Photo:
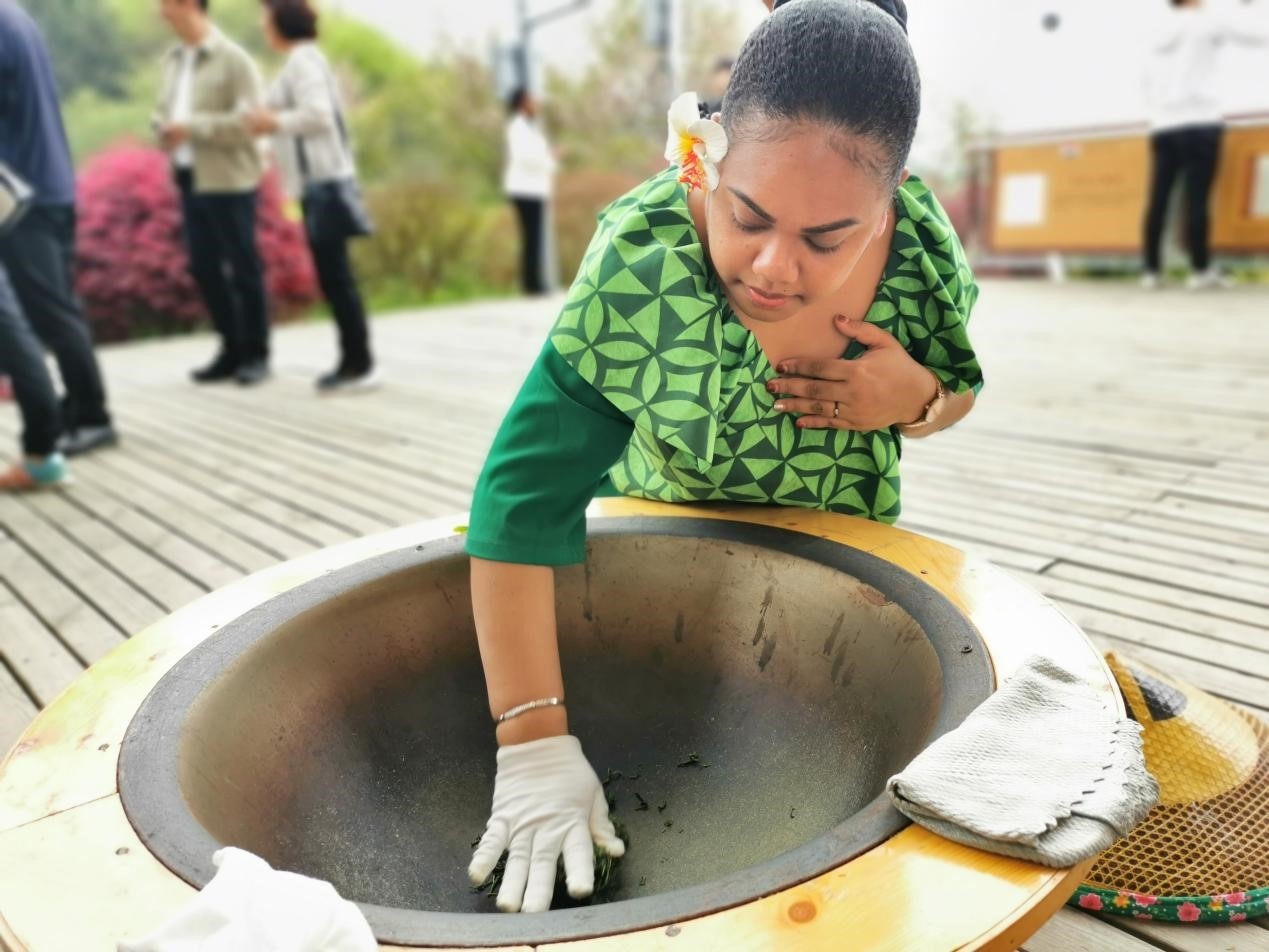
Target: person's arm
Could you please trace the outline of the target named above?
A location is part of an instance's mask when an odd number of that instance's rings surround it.
[[[491,715],[495,717],[518,704],[563,693],[555,628],[553,566],[581,562],[585,553],[585,510],[605,476],[629,442],[634,424],[577,374],[548,341],[497,434],[475,490],[466,547],[472,558],[473,610],[485,668]],[[515,743],[568,731],[562,708],[547,708],[504,723],[498,730],[499,743]]]
[[[581,562],[585,551],[585,508],[629,440],[634,426],[573,370],[548,341],[501,426],[476,487],[467,539],[473,608],[492,717],[532,700],[564,697],[556,628],[553,565]],[[483,882],[505,849],[509,856],[497,902],[503,911],[542,911],[549,907],[558,860],[563,853],[569,893],[579,899],[593,890],[593,841],[613,856],[625,850],[612,828],[601,786],[575,738],[569,736],[565,706],[536,709],[500,724],[496,729],[499,751],[491,817],[468,869],[473,884]]]
[[[10,117],[16,110],[17,91],[20,87],[16,73],[16,68],[3,31],[0,31],[0,122],[8,121]],[[8,131],[0,128],[0,134],[8,135]]]
[[[236,49],[229,54],[234,96],[233,108],[220,112],[193,112],[185,124],[190,138],[193,142],[221,146],[246,146],[254,144],[254,136],[244,125],[243,116],[261,104],[264,98],[262,78],[254,62],[245,52]]]
[[[550,567],[471,559],[471,587],[474,616],[485,675],[491,716],[495,718],[515,705],[542,698],[565,697],[556,632],[554,568]],[[565,706],[553,706],[532,711],[496,726],[496,736],[500,747],[569,733]]]
[[[277,130],[282,134],[295,137],[320,135],[335,131],[336,125],[332,89],[322,62],[317,55],[301,55],[293,58],[288,67],[286,79],[290,93],[288,100],[278,104],[276,114]]]
[[[1225,13],[1219,20],[1223,39],[1246,46],[1261,46],[1269,44],[1269,23],[1263,6],[1257,10],[1244,10],[1237,13]]]
[[[164,55],[160,62],[160,81],[150,118],[150,130],[165,148],[163,140],[163,131],[170,118],[173,83],[172,57],[170,53]]]

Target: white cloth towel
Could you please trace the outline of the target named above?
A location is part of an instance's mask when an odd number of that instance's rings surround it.
[[[160,928],[140,940],[119,942],[117,952],[377,952],[378,944],[358,906],[340,897],[330,883],[292,873],[274,870],[263,859],[243,850],[225,847],[212,856],[218,872],[197,897]]]
[[[954,730],[937,739],[901,773],[890,779],[886,787],[895,806],[912,820],[941,836],[970,846],[1063,869],[1099,854],[1134,828],[1158,801],[1159,787],[1144,765],[1140,724],[1119,715],[1099,689],[1047,658],[1034,657]]]

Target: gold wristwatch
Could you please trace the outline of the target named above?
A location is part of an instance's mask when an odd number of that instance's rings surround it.
[[[949,392],[941,379],[933,371],[929,371],[936,382],[936,392],[934,396],[925,406],[921,416],[914,422],[899,425],[900,433],[907,435],[920,435],[931,428],[943,413],[948,401]]]

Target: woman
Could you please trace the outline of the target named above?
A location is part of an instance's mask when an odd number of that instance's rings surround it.
[[[596,495],[612,491],[670,502],[724,500],[820,508],[893,523],[899,512],[898,440],[939,431],[968,414],[983,379],[965,327],[978,293],[959,241],[934,196],[905,167],[920,109],[919,77],[906,35],[893,16],[859,0],[796,0],[772,14],[750,37],[736,62],[719,124],[698,117],[694,95],[672,107],[668,153],[679,161],[607,208],[554,330],[497,436],[476,491],[467,537],[474,615],[499,750],[491,817],[468,871],[481,882],[505,850],[509,853],[497,905],[505,911],[547,909],[561,853],[569,892],[579,898],[593,891],[592,841],[612,855],[622,855],[598,779],[568,727],[556,631],[553,567],[584,558],[586,504]]]
[[[516,210],[522,241],[521,275],[523,292],[530,295],[545,294],[551,286],[548,277],[548,212],[556,160],[549,143],[537,119],[538,111],[536,99],[524,88],[517,88],[508,98],[508,108],[512,117],[506,129],[506,164],[504,176],[504,190]]]
[[[247,127],[257,135],[276,135],[275,153],[285,188],[290,198],[302,200],[306,187],[319,183],[353,182],[356,174],[334,76],[318,44],[318,15],[307,0],[265,0],[263,26],[269,45],[287,56],[285,65],[269,89],[266,106],[246,116]],[[347,236],[325,236],[308,227],[309,244],[322,291],[330,305],[338,327],[341,358],[335,369],[319,378],[316,385],[320,392],[346,392],[371,389],[380,384],[370,349],[367,315],[349,255]]]

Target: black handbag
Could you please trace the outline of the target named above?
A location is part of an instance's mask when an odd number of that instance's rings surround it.
[[[34,191],[26,182],[4,163],[0,161],[0,236],[11,231],[25,215],[34,202]]]
[[[344,179],[305,183],[301,199],[305,230],[312,244],[326,244],[373,234],[373,226],[356,179]]]
[[[372,234],[374,229],[357,180],[353,177],[315,182],[310,180],[310,171],[303,136],[296,136],[296,145],[302,184],[301,205],[306,233],[312,244],[330,244]],[[331,101],[343,149],[351,155],[348,133],[332,83],[331,90]]]

